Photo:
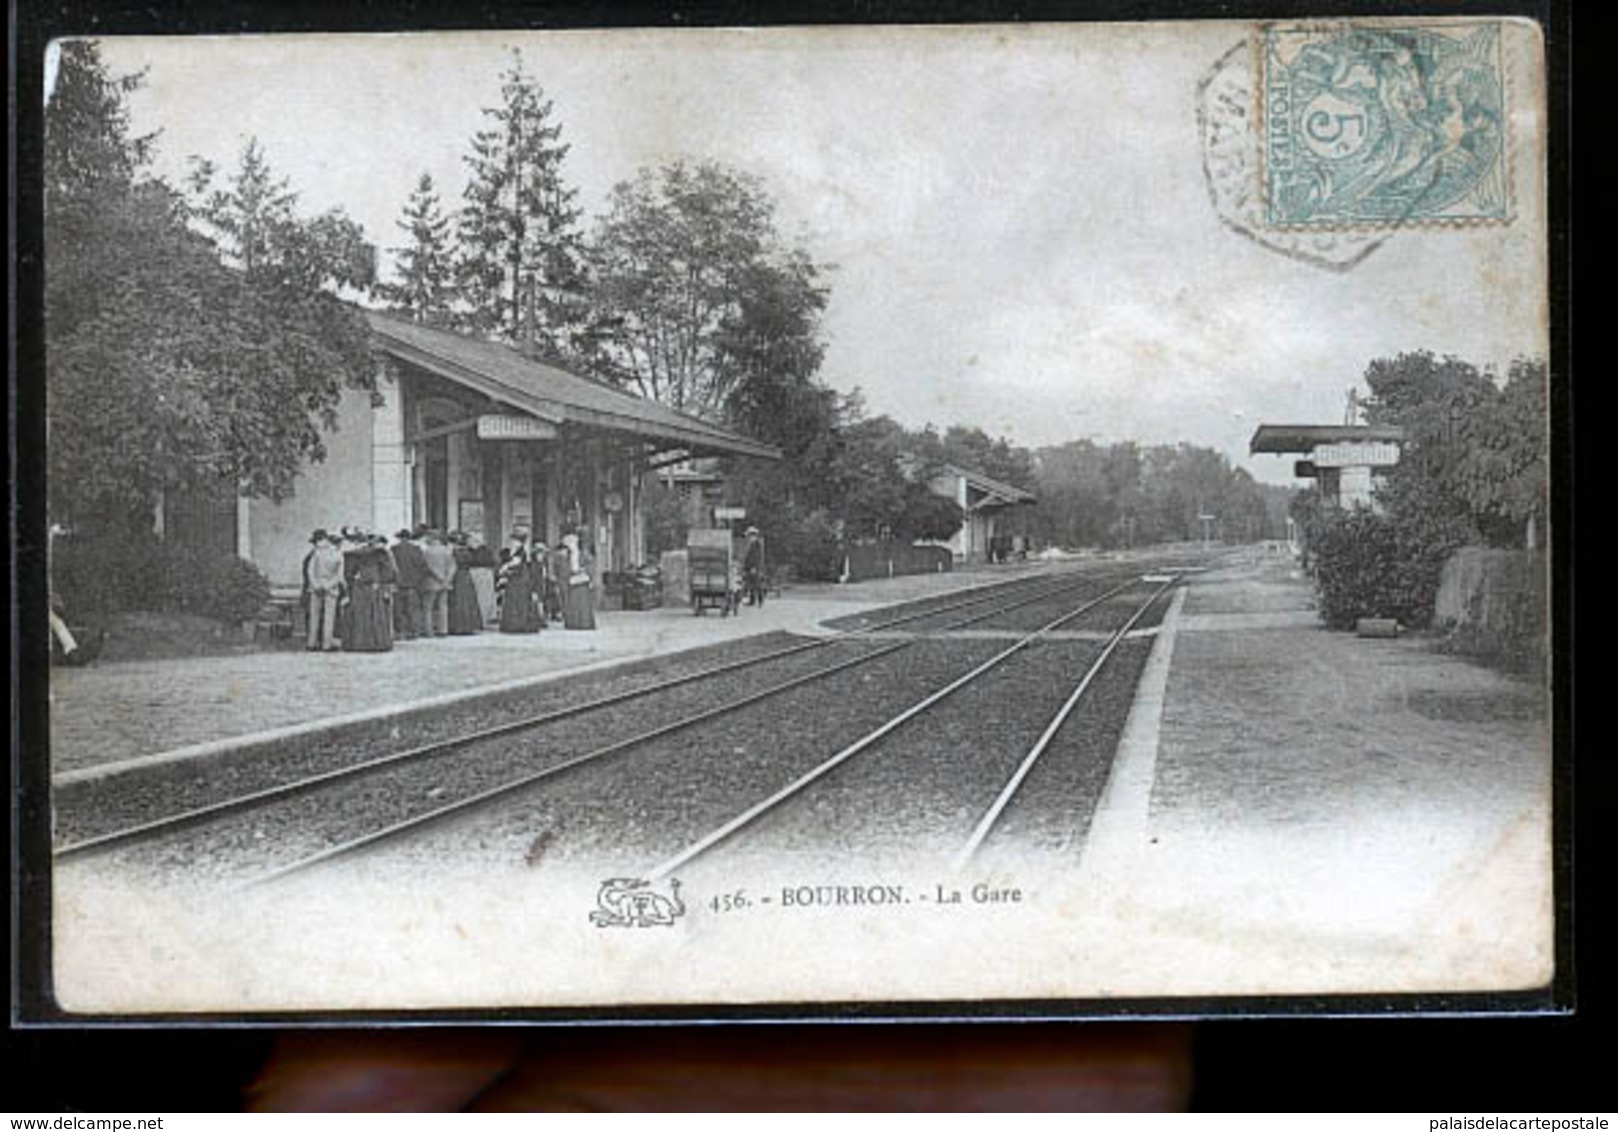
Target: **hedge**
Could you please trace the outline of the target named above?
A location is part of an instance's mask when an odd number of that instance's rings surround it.
[[[174,546],[147,534],[120,539],[82,536],[60,539],[53,551],[52,571],[55,590],[71,618],[95,622],[126,611],[169,611],[186,612],[232,624],[254,618],[270,597],[269,581],[253,564],[234,555]]]
[[[768,558],[772,567],[790,565],[798,579],[806,581],[835,581],[840,577],[843,554],[837,526],[823,510],[816,510],[800,515],[790,515],[760,524],[765,532]]]
[[[1457,543],[1457,533],[1445,527],[1428,527],[1400,521],[1366,509],[1347,511],[1326,508],[1312,521],[1306,531],[1322,619],[1332,628],[1352,628],[1359,618],[1392,618],[1408,628],[1425,628],[1432,620],[1435,598],[1444,562]]]

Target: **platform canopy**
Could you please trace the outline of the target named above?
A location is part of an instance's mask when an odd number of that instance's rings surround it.
[[[1027,491],[955,465],[946,465],[945,473],[962,477],[968,489],[969,510],[977,510],[1036,502],[1036,496]]]
[[[472,389],[550,425],[574,423],[625,433],[692,455],[738,455],[779,460],[781,451],[725,428],[549,364],[532,359],[503,344],[424,326],[374,311],[366,312],[375,343],[380,352]]]
[[[1403,430],[1396,426],[1263,424],[1258,427],[1250,442],[1250,454],[1294,454],[1307,455],[1326,445],[1349,443],[1401,443],[1404,438]]]

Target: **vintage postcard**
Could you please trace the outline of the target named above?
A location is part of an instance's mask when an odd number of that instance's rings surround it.
[[[48,720],[31,749],[45,794],[23,915],[47,942],[36,969],[45,1020],[477,1015],[573,1017],[1190,1012],[1381,1000],[1411,1009],[1556,1009],[1559,948],[1553,845],[1552,444],[1545,37],[1530,19],[1456,18],[57,38],[43,58],[43,578],[35,620],[49,619]]]

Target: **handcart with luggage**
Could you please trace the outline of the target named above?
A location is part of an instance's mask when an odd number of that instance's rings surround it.
[[[718,609],[724,617],[736,611],[740,588],[740,568],[733,553],[732,536],[728,530],[691,530],[688,536],[688,557],[692,608],[695,615],[701,616],[707,609]]]

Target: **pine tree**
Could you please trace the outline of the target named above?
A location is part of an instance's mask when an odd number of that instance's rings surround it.
[[[576,204],[577,191],[564,184],[560,169],[569,149],[539,84],[523,70],[520,54],[514,52],[511,66],[502,76],[501,105],[483,110],[490,124],[475,134],[465,160],[471,172],[459,225],[458,281],[469,309],[463,321],[469,330],[494,336],[552,357],[567,357],[582,323],[580,209]]]
[[[257,285],[278,286],[305,293],[370,289],[375,279],[375,249],[365,240],[363,230],[338,207],[307,221],[296,214],[298,196],[285,177],[276,176],[256,138],[248,139],[235,172],[224,178],[223,187],[216,184],[218,169],[214,162],[193,157],[188,183],[192,215],[214,239],[225,262]]]
[[[97,45],[93,41],[69,40],[60,44],[54,83],[47,96],[43,151],[47,207],[59,208],[81,202],[95,192],[125,192],[145,170],[157,135],[134,136],[131,132],[126,97],[141,86],[144,74],[112,76],[102,63]]]
[[[413,321],[438,326],[448,325],[453,316],[454,286],[454,268],[449,240],[450,220],[444,216],[434,182],[429,174],[423,172],[396,225],[409,236],[407,245],[388,249],[397,257],[395,271],[399,282],[378,285],[376,292],[394,312],[404,314]]]
[[[237,171],[227,179],[227,188],[214,187],[218,169],[214,162],[194,157],[188,181],[195,213],[217,233],[218,243],[228,262],[251,275],[263,269],[274,258],[271,249],[280,234],[292,225],[296,198],[286,179],[274,176],[256,138],[250,138],[243,150]]]

